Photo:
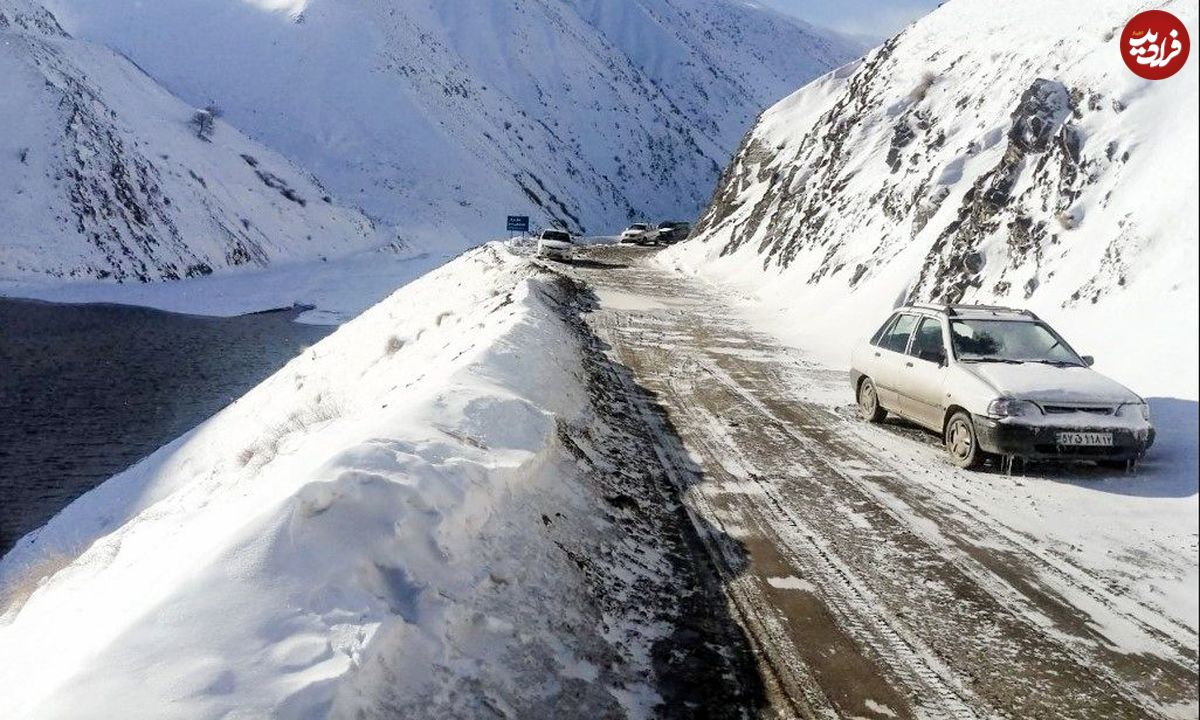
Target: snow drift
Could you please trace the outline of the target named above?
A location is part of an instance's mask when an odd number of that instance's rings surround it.
[[[1121,28],[1143,6],[1127,1],[1038,3],[952,0],[861,60],[813,83],[767,111],[744,141],[697,228],[698,238],[669,252],[669,261],[741,289],[784,335],[844,364],[851,340],[870,334],[893,306],[906,299],[958,302],[994,302],[1031,308],[1057,326],[1080,351],[1098,356],[1098,367],[1142,392],[1197,397],[1197,63],[1193,57],[1175,77],[1160,82],[1142,81],[1125,68],[1118,50]],[[1196,4],[1169,2],[1162,7],[1178,15],[1196,36]]]
[[[215,417],[82,497],[0,559],[0,690],[6,718],[431,717],[518,716],[645,717],[663,700],[655,679],[673,664],[688,664],[698,698],[732,678],[730,654],[695,641],[713,657],[699,662],[667,639],[685,617],[693,638],[706,621],[716,628],[735,627],[731,621],[707,620],[696,605],[703,592],[678,570],[682,551],[647,518],[674,513],[660,471],[635,471],[631,447],[649,440],[614,429],[592,409],[598,394],[565,304],[573,302],[567,286],[501,245],[488,245],[436,270],[347,324]]]
[[[539,221],[602,233],[635,217],[692,217],[699,212],[723,164],[755,114],[795,87],[853,58],[860,50],[855,44],[745,3],[722,0],[637,0],[621,3],[559,0],[462,2],[458,0],[307,2],[247,2],[243,0],[52,0],[48,4],[71,33],[119,49],[174,92],[197,106],[214,100],[234,125],[318,175],[339,196],[410,235],[437,232],[442,246],[459,249],[502,232],[505,214],[525,212]]]
[[[44,8],[25,0],[0,0],[0,175],[0,216],[5,232],[0,242],[0,281],[24,279],[98,279],[141,282],[204,276],[220,269],[239,266],[262,267],[279,260],[332,256],[382,243],[372,223],[359,212],[338,206],[324,189],[278,154],[252,141],[218,119],[209,139],[201,138],[189,123],[197,111],[161,88],[133,64],[112,51],[70,38]]]

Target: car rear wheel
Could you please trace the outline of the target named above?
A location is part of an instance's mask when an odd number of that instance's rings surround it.
[[[945,445],[949,456],[952,462],[959,467],[966,469],[971,469],[979,466],[982,462],[984,454],[978,447],[974,425],[970,415],[962,410],[952,416],[946,426],[945,433]]]
[[[879,423],[886,417],[887,413],[879,403],[877,390],[870,378],[864,378],[860,383],[857,397],[860,416],[869,422]]]

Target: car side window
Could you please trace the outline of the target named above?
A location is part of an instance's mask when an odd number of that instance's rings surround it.
[[[909,338],[917,322],[917,316],[908,314],[900,314],[883,335],[878,344],[881,348],[892,351],[902,353],[906,350]]]
[[[913,339],[909,354],[922,360],[941,364],[946,358],[943,330],[941,320],[934,318],[924,318],[918,327]]]

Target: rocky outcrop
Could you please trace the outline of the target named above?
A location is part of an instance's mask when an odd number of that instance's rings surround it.
[[[1114,75],[1114,33],[1134,10],[1125,0],[1065,3],[1050,9],[1026,0],[1011,8],[963,0],[945,5],[852,65],[818,80],[764,113],[729,165],[694,235],[697,249],[679,251],[724,267],[744,263],[761,266],[772,280],[783,277],[802,296],[804,286],[834,286],[852,292],[875,283],[907,281],[888,295],[911,300],[1037,302],[1064,307],[1096,303],[1128,286],[1139,263],[1158,258],[1163,217],[1184,217],[1178,208],[1194,204],[1195,168],[1182,165],[1171,147],[1195,147],[1195,131],[1174,108],[1195,106],[1195,74],[1174,86],[1143,85],[1130,75]],[[1034,28],[1031,17],[1046,18]],[[1195,237],[1194,223],[1184,234]]]
[[[1003,260],[1006,265],[993,280],[992,293],[1005,297],[1018,291],[1027,300],[1039,286],[1038,276],[1047,246],[1059,243],[1050,215],[1064,224],[1069,223],[1068,209],[1081,192],[1079,168],[1084,134],[1070,120],[1078,114],[1070,92],[1061,82],[1040,78],[1030,84],[1012,113],[1007,146],[996,167],[982,175],[965,194],[957,216],[934,241],[922,272],[911,294],[913,299],[924,298],[953,303],[963,300],[968,289],[981,287],[988,258],[983,248],[984,242],[997,233],[1007,236],[1007,253]],[[1033,268],[1033,274],[1020,289],[1013,289],[1004,269]],[[1014,197],[1014,191],[1026,172],[1026,192]]]

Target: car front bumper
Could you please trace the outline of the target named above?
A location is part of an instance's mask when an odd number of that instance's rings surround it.
[[[572,253],[569,251],[565,251],[550,249],[545,249],[538,252],[538,258],[566,261],[572,259]]]
[[[980,448],[987,452],[1000,455],[1009,455],[1038,460],[1127,460],[1141,458],[1154,443],[1156,433],[1152,426],[1135,429],[1124,427],[1075,427],[1001,422],[985,416],[974,415],[976,435]],[[1064,446],[1057,444],[1058,433],[1078,433],[1110,433],[1113,438],[1113,446]]]

